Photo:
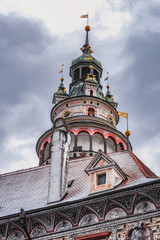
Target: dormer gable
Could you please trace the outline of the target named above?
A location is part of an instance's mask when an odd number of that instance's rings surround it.
[[[113,159],[112,159],[103,152],[101,151],[100,150],[92,160],[88,166],[87,165],[86,171],[90,176],[90,193],[107,190],[111,189],[117,186],[122,183],[123,180],[127,177],[123,171]]]

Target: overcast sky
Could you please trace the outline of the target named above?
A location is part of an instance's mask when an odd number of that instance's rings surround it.
[[[129,128],[132,134],[130,138],[134,153],[155,172],[160,175],[160,111],[159,107],[160,103],[160,0],[154,0],[87,0],[76,1],[72,0],[60,0],[56,1],[50,0],[0,0],[0,123],[0,173],[6,172],[38,165],[38,158],[35,150],[36,142],[41,135],[52,126],[50,119],[50,113],[52,106],[52,98],[59,85],[60,79],[59,73],[62,62],[64,66],[64,82],[67,88],[71,80],[69,76],[69,69],[72,59],[78,57],[81,53],[80,48],[84,44],[86,19],[80,19],[80,15],[89,12],[91,29],[89,39],[95,57],[103,63],[103,75],[101,81],[104,93],[106,92],[105,82],[106,72],[109,72],[111,91],[114,96],[115,101],[119,103],[118,110],[129,113]],[[122,118],[117,128],[123,132],[126,130],[126,119]]]

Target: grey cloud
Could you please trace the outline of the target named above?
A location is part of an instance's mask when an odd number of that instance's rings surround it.
[[[2,130],[0,137],[1,143],[1,163],[5,157],[8,159],[7,167],[12,161],[16,161],[17,153],[9,155],[4,149],[3,141],[7,142],[8,138],[16,134],[17,137],[24,138],[33,135],[35,143],[39,136],[45,131],[51,127],[50,117],[51,103],[53,95],[59,84],[59,70],[62,63],[65,63],[64,73],[65,81],[65,85],[68,86],[71,80],[69,76],[69,69],[72,59],[77,57],[81,54],[79,49],[84,42],[85,36],[84,31],[77,31],[64,37],[64,39],[53,36],[48,32],[41,22],[30,20],[13,14],[8,16],[1,16],[0,21],[0,50],[2,53],[0,56],[0,90],[1,98],[0,109]],[[108,40],[99,41],[94,33],[94,29],[90,33],[90,42],[91,46],[94,51],[94,56],[102,62],[104,68],[103,79],[106,72],[110,71],[110,80],[111,92],[114,94],[115,100],[119,102],[118,110],[129,112],[129,126],[132,133],[131,140],[133,148],[136,152],[146,145],[148,146],[148,139],[157,139],[160,131],[159,122],[159,110],[158,110],[160,99],[159,95],[160,88],[159,83],[160,69],[159,71],[160,53],[159,43],[160,38],[160,34],[152,25],[152,20],[154,26],[154,13],[156,6],[150,10],[150,4],[147,4],[143,15],[141,11],[145,2],[133,1],[127,2],[122,11],[126,10],[131,12],[134,20],[123,30],[119,36],[106,39]],[[125,131],[124,119],[121,119],[118,129]],[[158,166],[156,162],[159,154],[154,153],[152,165]],[[147,29],[147,13],[150,18],[150,24]],[[17,118],[13,113],[12,108],[17,114]],[[156,12],[160,9],[158,5]],[[106,91],[104,85],[104,92]]]

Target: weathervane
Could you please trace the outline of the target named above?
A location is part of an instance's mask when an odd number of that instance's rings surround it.
[[[111,87],[109,85],[109,72],[107,72],[107,77],[103,80],[107,81],[107,88]]]
[[[61,73],[61,81],[62,83],[64,79],[63,76],[63,70],[64,64],[62,64],[62,68],[59,73],[60,75]]]
[[[89,13],[82,15],[79,17],[83,18],[87,18],[87,27],[89,24]]]

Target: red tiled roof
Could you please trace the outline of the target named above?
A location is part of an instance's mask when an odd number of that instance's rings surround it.
[[[133,157],[133,158],[138,165],[140,169],[144,174],[147,178],[158,178],[144,163],[134,155],[132,151],[130,151],[130,152]]]

